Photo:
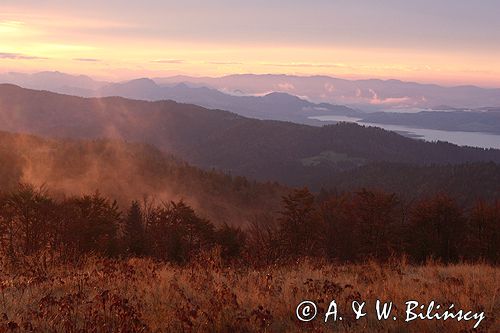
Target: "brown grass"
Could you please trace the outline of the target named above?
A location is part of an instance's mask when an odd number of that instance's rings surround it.
[[[357,265],[343,265],[323,264],[305,260],[292,265],[257,269],[224,267],[216,260],[205,258],[185,267],[176,267],[143,259],[117,260],[86,258],[78,265],[48,265],[38,258],[14,267],[5,264],[0,274],[0,332],[180,332],[189,331],[212,332],[297,332],[301,331],[394,332],[472,332],[473,322],[439,321],[415,321],[408,324],[403,321],[404,302],[413,299],[423,302],[434,300],[442,304],[455,303],[457,308],[477,311],[485,310],[486,318],[476,331],[500,332],[500,324],[497,317],[500,310],[499,290],[500,269],[482,264],[460,264],[447,266],[431,263],[424,266],[410,266],[403,260],[383,265],[371,262]],[[299,322],[295,317],[295,307],[304,299],[313,300],[319,305],[319,317],[308,323]],[[395,303],[400,320],[376,321],[373,301],[377,298]],[[323,323],[322,316],[332,299],[336,300],[344,317],[343,321]],[[367,317],[356,321],[349,310],[351,300],[366,300],[369,313]]]

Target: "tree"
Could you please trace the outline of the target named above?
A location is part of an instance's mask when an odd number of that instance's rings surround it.
[[[351,208],[349,203],[352,198],[348,195],[341,195],[339,196],[333,196],[328,199],[325,198],[320,207],[320,214],[325,228],[324,232],[325,240],[325,253],[328,259],[337,259],[343,261],[352,261],[357,259],[356,241],[355,229],[353,227],[351,217]]]
[[[116,251],[116,243],[118,226],[121,220],[121,214],[118,208],[116,201],[110,201],[97,193],[93,195],[86,195],[65,200],[62,204],[65,208],[60,211],[63,212],[58,228],[61,234],[61,242],[64,249],[75,254],[94,252],[105,255],[113,255]]]
[[[468,256],[474,259],[486,259],[493,263],[498,263],[500,260],[500,200],[490,203],[483,201],[476,202],[471,211],[468,225],[467,250]]]
[[[321,204],[320,208],[321,218],[324,226],[325,246],[326,255],[330,258],[339,259],[343,261],[351,261],[360,260],[371,257],[381,260],[385,260],[397,250],[397,235],[398,227],[395,223],[398,219],[397,209],[398,203],[395,195],[379,191],[371,191],[364,189],[358,192],[332,196]]]
[[[143,255],[145,252],[145,241],[143,216],[142,211],[140,205],[137,201],[133,201],[130,206],[128,210],[126,218],[124,220],[124,237],[126,249],[127,253],[134,255]]]
[[[178,202],[171,202],[163,207],[159,207],[153,211],[148,222],[148,237],[152,245],[154,255],[160,258],[179,263],[183,263],[187,261],[194,255],[205,249],[207,249],[213,244],[214,238],[214,226],[207,220],[199,217],[190,206],[186,205],[182,200]]]
[[[279,219],[280,227],[281,244],[286,255],[293,257],[304,255],[312,256],[317,255],[321,252],[321,227],[320,222],[315,205],[314,197],[307,188],[296,190],[288,196],[283,197],[284,208]]]
[[[446,262],[456,261],[459,256],[460,250],[463,244],[465,229],[465,219],[462,211],[453,199],[443,193],[436,196],[422,200],[415,205],[411,211],[409,217],[410,227],[408,235],[411,246],[410,251],[415,259],[421,262],[430,257],[435,257]]]
[[[228,260],[235,259],[241,256],[243,248],[244,248],[246,239],[245,235],[240,228],[234,227],[227,224],[223,224],[220,228],[217,229],[215,233],[215,237],[217,244],[221,246],[221,253],[222,259]]]
[[[395,195],[380,191],[368,190],[364,189],[355,193],[350,204],[350,216],[352,228],[355,230],[356,249],[358,256],[363,258],[368,256],[383,260],[387,259],[393,252],[396,246],[396,232],[399,226],[397,225],[398,217],[398,210],[397,212],[398,201]]]
[[[246,254],[246,258],[250,260],[255,264],[262,265],[269,265],[275,263],[281,257],[280,248],[280,232],[278,222],[271,214],[267,212],[255,216],[253,220],[246,231],[247,250]]]
[[[26,255],[30,255],[35,253],[50,243],[53,238],[53,230],[55,203],[47,194],[44,188],[36,188],[30,185],[24,184],[20,184],[18,190],[7,195],[2,202],[2,223],[6,242],[7,242],[8,252],[13,255],[17,253]]]

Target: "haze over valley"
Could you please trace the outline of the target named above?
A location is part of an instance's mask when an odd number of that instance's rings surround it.
[[[0,333],[48,332],[143,333],[211,332],[232,333],[271,332],[500,332],[499,284],[500,276],[500,2],[496,0],[417,0],[203,1],[1,0],[0,5]]]
[[[149,101],[172,100],[182,103],[196,104],[207,108],[226,110],[251,118],[280,120],[319,126],[340,121],[357,122],[396,131],[406,136],[425,139],[429,141],[446,141],[460,145],[468,145],[486,148],[499,148],[500,122],[500,89],[483,89],[476,87],[444,87],[397,81],[366,80],[362,81],[341,80],[329,77],[292,77],[284,75],[247,75],[213,78],[176,77],[155,79],[138,79],[116,83],[96,81],[86,76],[76,76],[55,72],[42,72],[34,74],[6,73],[0,76],[0,82],[16,84],[24,87],[86,97],[118,96]],[[350,101],[346,101],[335,88],[325,92],[321,89],[332,84],[328,82],[339,82],[353,93]],[[415,91],[422,94],[420,102],[408,103],[409,97],[400,98],[401,94]],[[384,92],[384,101],[366,98],[362,91],[366,91],[370,94],[376,94],[375,90]],[[312,95],[305,90],[314,87],[323,92],[320,97]],[[287,83],[289,79],[296,84]],[[462,103],[465,98],[469,103]],[[342,102],[350,102],[344,106]]]

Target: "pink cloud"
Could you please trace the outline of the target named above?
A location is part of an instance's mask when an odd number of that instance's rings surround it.
[[[409,105],[414,104],[411,98],[406,96],[404,97],[399,97],[379,98],[377,94],[373,89],[369,89],[369,91],[372,96],[370,100],[369,101],[370,104],[375,105],[391,105],[404,104]]]
[[[294,90],[295,88],[296,87],[292,84],[288,82],[283,82],[285,83],[279,83],[277,86],[279,89],[287,91]]]

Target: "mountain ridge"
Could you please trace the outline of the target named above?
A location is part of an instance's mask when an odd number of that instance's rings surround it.
[[[11,85],[0,85],[0,129],[15,132],[23,132],[46,136],[81,139],[110,138],[150,144],[204,169],[216,169],[262,181],[276,181],[295,186],[314,184],[333,173],[354,169],[361,165],[377,161],[410,163],[419,165],[493,161],[500,163],[500,150],[462,147],[446,143],[429,143],[408,138],[377,128],[344,123],[320,127],[297,124],[289,122],[246,118],[227,111],[205,109],[199,106],[168,101],[152,102],[126,99],[121,97],[85,98],[25,89]]]

